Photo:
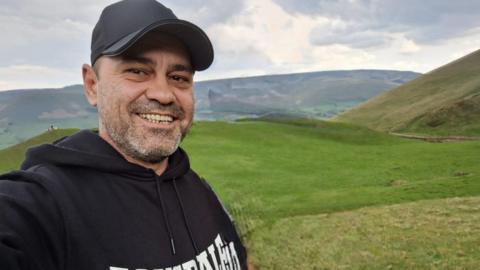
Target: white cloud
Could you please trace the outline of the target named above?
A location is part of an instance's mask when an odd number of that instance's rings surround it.
[[[59,69],[42,66],[22,65],[12,65],[14,66],[2,67],[0,69],[0,77],[2,80],[0,83],[0,90],[25,89],[30,88],[53,87],[61,87],[75,83],[79,83],[81,79],[80,67],[78,70],[73,70]]]
[[[326,18],[318,17],[314,18],[306,15],[292,15],[281,8],[271,0],[248,0],[244,11],[238,15],[227,24],[218,24],[209,28],[217,53],[215,64],[210,71],[203,75],[202,79],[224,77],[231,73],[232,68],[241,75],[259,75],[267,73],[285,73],[334,68],[338,69],[347,66],[354,66],[350,63],[358,63],[358,58],[365,59],[365,54],[353,55],[359,53],[343,46],[332,46],[328,44],[324,46],[313,46],[309,41],[312,30],[317,27],[324,25],[334,25],[339,23]]]
[[[413,68],[419,68],[420,66],[421,65],[417,62],[413,61],[396,61],[398,62],[394,62],[392,67],[393,69],[402,70],[407,70]]]
[[[480,47],[480,22],[477,18],[480,2],[463,0],[453,1],[440,0],[416,1],[412,0],[398,1],[341,0],[337,1],[255,0],[163,0],[164,4],[172,9],[180,18],[190,20],[202,27],[212,39],[215,49],[215,62],[209,70],[197,74],[195,78],[201,80],[217,78],[336,69],[399,69],[426,72],[455,59]],[[89,62],[91,32],[102,8],[115,0],[3,0],[0,6],[0,31],[2,35],[0,46],[0,89],[58,87],[81,82],[80,68],[82,63]]]
[[[16,87],[16,85],[14,85],[8,82],[4,81],[0,81],[0,91],[4,90],[15,89]]]
[[[408,39],[404,39],[402,42],[402,44],[400,50],[401,53],[405,53],[408,54],[417,52],[421,50],[421,47],[418,45],[413,41]]]
[[[216,25],[209,30],[220,53],[223,52],[242,52],[255,51],[264,53],[274,65],[278,65],[291,62],[298,62],[303,60],[303,56],[302,49],[310,46],[304,41],[307,41],[310,29],[322,22],[304,16],[295,18],[291,15],[287,14],[270,0],[250,0],[248,3],[248,9],[229,24]]]

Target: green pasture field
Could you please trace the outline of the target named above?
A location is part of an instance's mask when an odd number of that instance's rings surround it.
[[[261,269],[471,269],[480,262],[479,253],[475,247],[480,246],[480,212],[477,198],[465,199],[450,200],[428,200],[456,197],[480,196],[480,141],[433,143],[399,138],[352,125],[314,120],[285,120],[277,122],[245,121],[229,123],[225,122],[195,122],[191,132],[182,144],[190,156],[192,167],[202,176],[208,180],[233,214],[254,264]],[[17,146],[16,150],[9,148],[0,151],[0,171],[9,170],[22,159],[24,146]],[[36,140],[51,140],[52,135],[47,133]],[[56,137],[67,135],[71,131],[57,131]]]
[[[253,233],[249,239],[250,249],[254,251],[252,260],[257,264],[259,269],[362,269],[375,270],[396,269],[400,270],[435,269],[479,269],[480,255],[480,197],[468,197],[430,200],[385,206],[366,207],[358,210],[314,215],[289,217],[278,220],[271,226],[261,228]]]
[[[307,215],[348,210],[370,205],[389,204],[418,200],[462,196],[480,195],[480,141],[435,144],[398,138],[359,127],[342,124],[317,121],[292,121],[288,123],[246,122],[231,123],[213,122],[198,123],[182,145],[190,153],[192,167],[213,184],[222,197],[229,199],[237,204],[253,204],[258,206],[248,210],[252,214],[261,216],[263,220],[269,220],[300,215]]]

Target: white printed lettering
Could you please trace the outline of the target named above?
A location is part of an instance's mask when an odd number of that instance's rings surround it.
[[[213,244],[212,244],[208,247],[208,251],[210,255],[212,258],[215,270],[221,270],[219,269],[220,261],[219,263],[216,257],[215,250],[215,248]],[[217,237],[219,237],[218,235]]]
[[[164,268],[166,269],[164,270],[182,270],[182,266],[180,265],[177,266]]]
[[[182,264],[163,268],[156,268],[151,270],[240,270],[241,268],[237,252],[235,248],[234,242],[225,243],[220,234],[218,234],[213,242],[204,250],[194,258]],[[126,268],[110,266],[107,270],[130,270],[130,268]],[[131,268],[131,270],[149,270],[146,268]]]
[[[215,243],[217,248],[218,254],[219,252],[220,266],[221,270],[230,270],[228,266],[228,258],[226,252],[225,252],[223,247],[224,245],[223,241],[220,236],[221,235],[218,235],[215,240]]]
[[[185,270],[198,270],[197,265],[195,261],[196,260],[191,260],[187,262],[182,264],[182,269]]]
[[[235,245],[234,247],[234,242],[230,242],[229,246],[230,250],[230,252],[234,266],[232,266],[232,269],[239,270],[240,270],[240,264],[237,253],[236,252]]]
[[[202,251],[196,258],[196,259],[199,264],[199,270],[213,270],[208,260],[207,256],[208,256],[206,251]]]
[[[232,260],[229,248],[227,244],[225,243],[224,247],[223,248],[224,251],[226,255],[226,257],[228,260],[228,268],[229,270],[233,270],[234,269],[233,266]]]

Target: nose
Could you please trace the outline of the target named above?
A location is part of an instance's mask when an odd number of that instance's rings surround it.
[[[147,90],[145,91],[145,95],[148,99],[155,100],[162,104],[170,104],[175,102],[175,98],[173,86],[168,83],[168,77],[166,76],[156,76],[152,81]]]

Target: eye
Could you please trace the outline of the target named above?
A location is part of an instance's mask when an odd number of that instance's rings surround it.
[[[141,69],[133,68],[129,68],[131,69],[127,69],[126,72],[131,73],[137,75],[142,75],[140,76],[148,75],[147,72]]]
[[[175,81],[181,82],[188,83],[190,82],[190,78],[189,78],[185,76],[175,75],[171,75],[170,78]]]
[[[176,75],[171,76],[172,79],[176,81],[188,82],[188,79],[184,77]]]

